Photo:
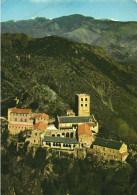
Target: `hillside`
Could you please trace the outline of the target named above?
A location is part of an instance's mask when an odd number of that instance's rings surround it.
[[[112,57],[117,61],[135,64],[137,64],[137,22],[124,22],[108,20],[95,19],[91,17],[86,17],[81,15],[75,14],[76,15],[66,16],[62,17],[50,20],[51,19],[41,18],[39,17],[34,19],[18,21],[10,21],[2,23],[2,33],[23,33],[27,34],[32,37],[37,38],[48,36],[55,35],[83,43],[86,43],[97,46],[102,46],[109,54]]]
[[[106,52],[100,47],[96,47],[67,40],[56,36],[52,36],[45,38],[36,39],[22,34],[4,34],[2,37],[2,115],[6,116],[8,107],[12,107],[15,106],[15,97],[19,98],[19,107],[32,108],[35,112],[39,111],[44,112],[52,116],[64,114],[68,107],[75,109],[75,94],[80,93],[86,93],[90,94],[91,100],[91,113],[93,113],[101,125],[100,134],[103,136],[125,141],[130,143],[136,141],[137,135],[135,131],[137,132],[137,67],[132,65],[122,65],[110,58]]]

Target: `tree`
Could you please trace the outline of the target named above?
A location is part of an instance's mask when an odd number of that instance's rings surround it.
[[[34,159],[34,167],[38,169],[43,170],[46,164],[46,150],[41,147],[39,147],[36,152]]]
[[[4,129],[4,130],[1,137],[1,141],[2,145],[6,146],[7,144],[7,140],[9,136],[9,130],[8,129]]]

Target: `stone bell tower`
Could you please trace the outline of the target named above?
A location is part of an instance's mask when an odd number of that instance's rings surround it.
[[[90,116],[90,95],[86,94],[77,94],[76,97],[77,111],[77,115],[80,116]]]

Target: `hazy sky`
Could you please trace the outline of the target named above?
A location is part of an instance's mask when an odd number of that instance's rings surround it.
[[[104,18],[117,20],[126,21],[137,21],[137,0],[1,0],[2,21],[13,20],[21,20],[34,18],[38,16],[40,16],[50,18],[56,18],[62,16],[74,14],[81,14],[87,16],[91,16],[97,18]]]

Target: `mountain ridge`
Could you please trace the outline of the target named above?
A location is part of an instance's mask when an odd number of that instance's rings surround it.
[[[37,38],[41,38],[47,36],[55,35],[69,39],[77,42],[86,43],[97,46],[102,46],[109,54],[112,57],[116,60],[122,62],[137,64],[137,22],[133,21],[129,22],[124,22],[108,20],[95,19],[91,17],[87,17],[79,14],[74,14],[76,15],[64,16],[50,20],[42,17],[38,17],[34,19],[27,20],[27,21],[23,20],[14,22],[13,21],[7,22],[2,22],[2,33],[23,33],[27,34],[32,37]]]

